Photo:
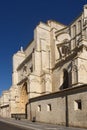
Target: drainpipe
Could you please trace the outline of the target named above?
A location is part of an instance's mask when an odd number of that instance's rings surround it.
[[[69,121],[68,112],[68,97],[66,93],[65,98],[65,104],[66,108],[65,113],[66,123],[66,127],[70,126],[69,125]]]

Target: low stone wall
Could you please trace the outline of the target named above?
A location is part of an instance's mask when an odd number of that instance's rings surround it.
[[[11,114],[11,118],[15,118],[16,120],[19,119],[19,120],[22,119],[26,119],[26,114],[18,113],[14,113],[16,114]]]
[[[65,90],[63,90],[59,92],[54,93],[41,96],[37,97],[38,98],[33,98],[29,100],[30,115],[29,115],[31,120],[33,120],[33,119],[40,122],[44,122],[49,123],[63,125],[67,126],[71,126],[86,127],[87,129],[87,85],[83,85],[78,87],[73,88],[69,88]]]

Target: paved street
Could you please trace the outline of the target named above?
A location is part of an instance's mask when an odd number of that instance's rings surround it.
[[[0,118],[0,130],[87,130],[87,129],[79,128],[68,127],[55,125],[48,124],[35,122],[30,122],[27,120],[22,120],[8,119]]]
[[[0,121],[0,130],[26,130],[26,129],[13,125],[6,123]],[[30,130],[32,129],[27,129]]]

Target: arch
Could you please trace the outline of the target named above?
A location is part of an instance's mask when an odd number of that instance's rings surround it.
[[[21,114],[25,114],[25,117],[27,117],[27,110],[26,105],[28,102],[28,97],[27,86],[27,82],[25,82],[22,86],[20,92],[20,108],[21,108],[20,112]]]
[[[65,40],[70,41],[70,39],[71,39],[69,34],[65,32],[61,33],[60,33],[56,36],[57,40],[58,41],[60,42],[58,43],[63,43]]]

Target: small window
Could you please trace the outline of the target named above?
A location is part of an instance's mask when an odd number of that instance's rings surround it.
[[[76,100],[74,103],[74,109],[77,110],[82,110],[82,104],[81,100]]]
[[[62,53],[66,55],[69,54],[69,47],[64,45],[62,48]]]
[[[47,107],[47,111],[51,111],[52,109],[51,104],[48,104]]]
[[[38,111],[41,111],[41,105],[38,105]]]
[[[69,54],[70,50],[69,49],[69,43],[68,39],[66,39],[63,41],[64,45],[62,47],[62,54],[66,54],[65,55]]]

